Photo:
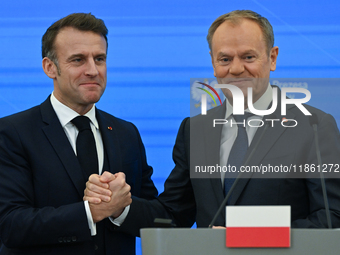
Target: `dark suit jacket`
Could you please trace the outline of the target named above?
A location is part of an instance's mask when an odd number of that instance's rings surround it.
[[[211,175],[211,178],[190,178],[190,168],[194,171],[194,165],[203,166],[220,164],[219,156],[222,125],[218,125],[214,128],[212,124],[214,119],[225,119],[225,105],[210,110],[206,116],[200,115],[183,121],[179,130],[173,153],[173,158],[176,165],[166,181],[164,192],[159,196],[158,200],[174,217],[177,226],[188,227],[196,221],[198,227],[207,227],[218,209],[224,198],[221,181],[220,173]],[[299,228],[322,228],[326,226],[326,219],[320,181],[318,178],[287,178],[277,178],[273,179],[253,178],[252,174],[245,174],[238,183],[232,195],[230,205],[291,205],[291,213],[292,227]],[[275,114],[277,119],[284,117],[288,119],[295,119],[299,124],[295,127],[284,127],[277,121],[273,128],[268,128],[258,148],[249,162],[248,166],[271,165],[292,165],[317,164],[313,131],[308,118],[294,105],[288,105],[287,116],[281,116],[280,100]],[[306,106],[310,112],[316,114],[319,120],[318,132],[323,163],[340,164],[340,138],[338,129],[333,117],[315,108]],[[340,179],[327,179],[326,182],[333,227],[340,227]],[[247,158],[252,150],[263,130],[263,127],[258,129],[245,158]],[[225,226],[225,212],[224,209],[214,225]]]
[[[83,176],[75,154],[55,113],[48,98],[44,103],[29,110],[0,119],[0,254],[38,254],[46,252],[50,254],[95,254],[96,241],[91,237],[84,206],[83,197],[86,180]],[[114,117],[100,110],[95,110],[111,172],[124,172],[133,196],[146,199],[154,199],[157,195],[157,191],[151,179],[152,169],[146,162],[145,150],[138,131],[133,124]],[[106,248],[106,254],[135,254],[135,238],[116,229],[108,218],[101,223],[103,239],[100,240]]]

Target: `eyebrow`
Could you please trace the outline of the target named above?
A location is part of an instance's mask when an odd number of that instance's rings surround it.
[[[67,61],[69,61],[75,58],[82,58],[86,55],[82,54],[75,54],[71,55],[71,56],[67,58]]]
[[[230,56],[230,55],[224,52],[220,52],[216,55],[218,55],[218,57],[229,56]]]
[[[103,53],[101,54],[95,55],[96,59],[98,57],[102,57],[106,59],[107,58],[107,54]]]
[[[85,56],[85,54],[80,53],[78,54],[74,54],[67,58],[67,61],[70,61],[75,58],[84,58]],[[95,58],[102,57],[106,59],[107,58],[107,54],[105,53],[101,53],[99,54],[94,56]]]
[[[252,54],[257,54],[257,52],[255,50],[251,49],[249,50],[247,50],[241,53],[241,55]],[[230,54],[229,54],[225,52],[220,52],[216,55],[218,55],[218,57],[223,57],[225,56],[230,57]]]
[[[249,53],[253,54],[257,54],[257,52],[256,51],[251,49],[252,50],[248,50],[242,53],[242,55],[251,54]]]

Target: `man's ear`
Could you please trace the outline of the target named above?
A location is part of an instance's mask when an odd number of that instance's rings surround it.
[[[54,63],[53,61],[46,57],[44,57],[42,61],[42,66],[45,73],[49,78],[54,79],[57,77],[58,73],[57,67]]]
[[[270,52],[270,71],[275,71],[276,69],[276,64],[279,48],[276,46],[272,48]]]
[[[215,69],[213,56],[211,51],[209,51],[209,53],[211,57],[212,64],[214,71],[214,75],[216,78],[216,74]]]

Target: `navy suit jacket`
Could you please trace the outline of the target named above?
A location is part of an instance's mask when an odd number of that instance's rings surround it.
[[[222,125],[213,126],[213,119],[224,119],[226,107],[223,105],[209,110],[206,116],[201,115],[185,119],[180,126],[173,152],[175,167],[166,181],[164,192],[158,197],[158,202],[164,206],[173,217],[178,227],[189,227],[196,221],[198,227],[208,227],[224,198],[220,173],[204,175],[204,178],[190,178],[190,168],[193,172],[196,166],[216,166],[220,161],[220,146]],[[250,173],[244,175],[237,184],[230,201],[230,205],[291,205],[291,223],[293,228],[323,228],[327,226],[320,180],[319,178],[295,178],[272,178],[268,179],[260,178],[252,178],[254,174]],[[267,129],[266,133],[248,164],[250,166],[270,165],[298,166],[306,164],[318,164],[315,149],[315,143],[313,131],[308,118],[294,105],[288,105],[286,116],[281,116],[280,100],[275,114],[277,119],[287,118],[296,120],[299,124],[295,127],[284,127],[277,121],[274,126]],[[310,112],[317,115],[319,122],[318,133],[323,164],[340,164],[340,138],[339,131],[333,117],[315,108],[304,105]],[[333,227],[340,227],[340,172],[338,178],[326,179],[327,191],[332,219]],[[257,129],[257,131],[245,158],[246,160],[263,131],[263,127]],[[215,222],[216,226],[225,226],[225,212],[224,209]],[[147,202],[152,206],[154,202]],[[291,125],[288,121],[285,125]]]
[[[49,98],[40,105],[25,111],[0,119],[0,254],[38,254],[46,252],[50,254],[95,254],[96,240],[91,237],[83,200],[83,196],[86,182],[76,156],[54,111]],[[145,150],[138,131],[133,124],[114,117],[96,108],[96,114],[111,173],[124,172],[126,176],[126,182],[130,185],[133,198],[154,199],[157,195],[157,191],[151,179],[152,169],[146,162]],[[101,222],[102,229],[100,242],[105,246],[106,254],[135,254],[135,237],[119,230],[107,218]]]

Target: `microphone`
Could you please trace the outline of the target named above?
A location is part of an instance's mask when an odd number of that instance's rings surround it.
[[[212,228],[218,216],[226,205],[230,197],[238,182],[241,178],[243,174],[243,172],[240,172],[234,182],[224,199],[210,224],[209,224],[208,228]],[[253,155],[257,149],[265,133],[269,126],[269,124],[270,123],[266,122],[264,129],[252,150],[247,159],[243,165],[244,166],[246,166],[249,162]],[[268,116],[268,119],[276,119],[276,116],[273,112],[272,114]]]
[[[328,228],[332,229],[332,225],[331,220],[329,207],[327,194],[325,180],[324,175],[321,168],[322,168],[322,162],[319,144],[318,133],[318,119],[316,114],[312,114],[309,118],[310,125],[312,126],[314,133],[316,151],[317,159],[319,165],[320,175],[320,179],[322,190],[325,208],[327,221]]]

